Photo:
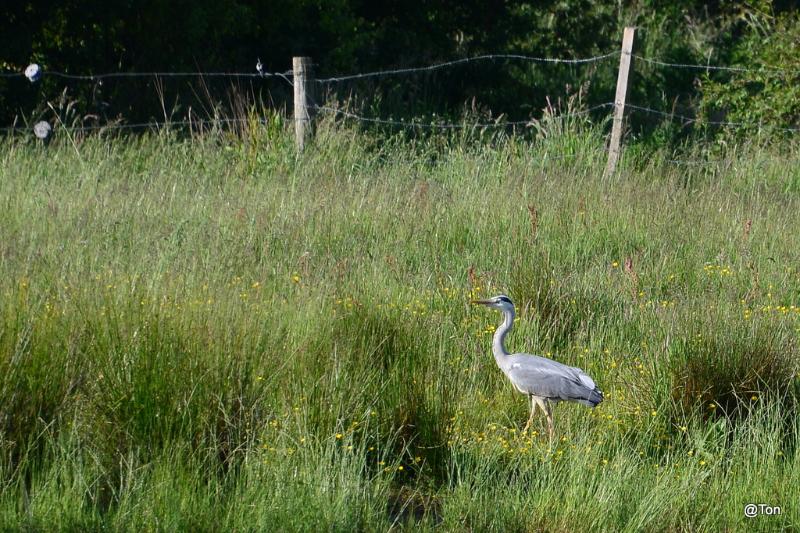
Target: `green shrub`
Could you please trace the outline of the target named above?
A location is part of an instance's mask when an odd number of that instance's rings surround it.
[[[759,136],[765,142],[771,142],[778,138],[788,138],[793,134],[785,129],[800,127],[800,56],[798,50],[800,39],[800,16],[796,12],[779,16],[774,20],[766,19],[765,25],[752,25],[748,32],[735,46],[731,57],[732,65],[748,70],[726,72],[722,75],[718,72],[707,73],[702,82],[701,117],[706,122],[728,122],[736,124],[723,126],[709,126],[709,130],[723,142],[738,141]]]

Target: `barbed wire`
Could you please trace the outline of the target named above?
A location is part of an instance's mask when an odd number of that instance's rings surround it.
[[[565,58],[543,57],[520,54],[489,54],[453,60],[420,67],[397,68],[316,79],[316,83],[333,83],[364,78],[432,71],[478,61],[517,60],[532,62],[559,64],[584,64],[602,61],[616,56],[618,52],[614,51],[590,57],[569,59]],[[286,80],[294,74],[291,70],[280,72],[202,72],[198,71],[186,72],[155,71],[149,72],[112,72],[96,74],[71,74],[53,70],[40,72],[42,76],[52,76],[67,79],[93,81],[114,78],[149,77],[217,77],[240,78],[263,78],[278,77]],[[664,67],[685,69],[778,74],[799,73],[798,71],[771,67],[750,67],[671,62],[630,53],[632,58],[651,64]],[[21,72],[0,72],[0,78],[25,78],[25,74]]]
[[[409,128],[436,130],[486,128],[505,128],[517,126],[532,127],[543,119],[530,119],[515,121],[467,122],[454,123],[440,122],[420,122],[416,120],[389,119],[365,116],[338,108],[322,105],[311,105],[310,108],[320,112],[368,123]],[[223,125],[247,122],[266,123],[266,119],[238,118],[218,118],[214,119],[189,119],[173,121],[154,121],[130,124],[116,123],[83,125],[66,128],[72,131],[118,130],[190,126]],[[625,104],[626,109],[655,115],[688,123],[698,123],[721,126],[770,127],[767,125],[754,123],[723,121],[709,121],[632,104]],[[579,111],[569,112],[548,117],[552,120],[562,120],[584,116],[601,109],[615,107],[614,102],[605,102]],[[12,132],[33,130],[28,126],[8,126],[0,128],[0,132]],[[781,131],[794,133],[800,131],[800,128],[772,128]],[[686,161],[670,160],[672,162],[688,163]]]
[[[318,79],[314,81],[324,84],[374,77],[432,71],[477,61],[514,60],[562,64],[583,64],[597,62],[616,56],[617,51],[586,58],[568,59],[511,54],[490,54],[460,59],[419,67],[391,69]],[[365,116],[338,108],[314,104],[308,107],[317,111],[363,122],[399,127],[435,130],[478,128],[503,128],[519,126],[531,127],[538,122],[534,119],[514,121],[499,121],[468,123],[422,122],[418,119],[406,120]],[[275,72],[112,72],[97,74],[72,74],[56,71],[41,71],[36,75],[101,82],[106,79],[142,77],[215,77],[238,78],[281,78],[291,85],[292,71]],[[631,111],[660,116],[673,121],[681,121],[685,125],[698,123],[713,126],[763,128],[792,133],[800,131],[800,127],[777,127],[756,123],[708,120],[694,116],[688,116],[632,104],[624,104]],[[217,119],[213,120],[190,120],[171,122],[150,122],[134,124],[115,124],[76,126],[73,130],[80,131],[127,129],[161,127],[235,123],[245,119]],[[791,71],[782,69],[676,63],[668,62],[631,53],[631,57],[651,64],[673,68],[685,68],[739,72],[784,73]],[[585,115],[599,109],[615,106],[614,102],[607,102],[579,111],[551,116],[558,120]],[[25,78],[27,73],[0,72],[0,77],[6,78],[15,77]],[[28,129],[13,126],[0,129],[5,132]],[[260,59],[257,68],[261,68]]]
[[[647,107],[626,103],[624,108],[641,112],[660,116],[674,120],[679,120],[685,122],[686,124],[699,123],[706,125],[722,126],[745,127],[765,127],[779,131],[790,132],[792,133],[800,131],[800,127],[791,128],[783,127],[774,127],[764,124],[745,122],[721,121],[707,120],[700,118],[693,117],[662,111]]]
[[[146,72],[113,72],[97,74],[72,74],[56,71],[41,71],[41,77],[50,76],[66,79],[90,81],[99,81],[112,78],[155,77],[200,77],[255,78],[266,78],[277,77],[285,79],[292,75],[292,71],[278,72],[201,72],[164,72],[160,71]],[[16,73],[2,72],[0,77],[5,78],[25,78],[25,73]]]
[[[617,52],[612,52],[587,58],[569,59],[529,56],[518,54],[489,54],[454,60],[421,67],[416,67],[389,69],[371,72],[317,79],[316,83],[333,83],[371,77],[376,77],[432,71],[477,61],[498,60],[506,59],[545,63],[568,64],[583,64],[601,61],[614,56]]]
[[[254,122],[260,124],[265,124],[269,121],[265,119],[237,118],[217,118],[215,119],[189,119],[173,121],[166,121],[160,122],[154,121],[143,123],[123,124],[119,123],[103,124],[97,124],[63,127],[61,128],[71,132],[77,132],[139,129],[161,129],[173,127],[179,127],[196,126],[201,127],[209,125],[227,125],[241,123],[249,123]],[[33,131],[33,128],[28,126],[12,126],[0,128],[0,131],[8,133],[13,132],[26,132]]]
[[[741,126],[745,123],[724,121],[704,121],[701,119],[695,117],[691,117],[670,112],[667,112],[651,108],[628,103],[625,103],[624,108],[660,116],[674,120],[680,120],[686,123],[694,123],[701,122],[712,125],[729,126]]]
[[[372,77],[431,71],[477,61],[509,59],[545,63],[582,64],[600,61],[614,56],[617,52],[611,52],[606,54],[585,58],[568,59],[532,56],[517,54],[490,54],[454,60],[421,67],[400,68],[317,79],[317,83],[330,83]],[[112,78],[151,77],[218,77],[241,78],[258,78],[279,77],[291,83],[287,78],[293,75],[293,71],[289,70],[282,72],[168,72],[163,71],[143,72],[112,72],[96,74],[73,74],[57,71],[42,71],[40,76],[51,76],[76,80],[95,81]],[[0,78],[25,78],[25,74],[20,72],[0,72]]]
[[[546,151],[539,157],[535,159],[542,163],[553,160],[560,160],[575,159],[582,157],[600,155],[606,156],[608,152],[604,149],[593,149],[595,150],[583,151],[575,153],[556,155],[552,155]],[[532,157],[536,155],[535,148],[531,153]]]
[[[161,130],[173,128],[188,127],[203,128],[207,126],[215,127],[246,123],[266,124],[268,119],[238,118],[218,118],[214,119],[190,119],[160,122],[154,121],[143,123],[125,124],[117,123],[84,125],[59,128],[74,133],[98,131],[102,132],[109,131],[144,129]],[[521,124],[528,125],[532,124],[532,120],[523,121],[475,124],[423,124],[364,117],[333,108],[324,108],[330,111],[367,121],[409,127],[436,128],[462,128],[511,125]],[[541,164],[550,161],[561,161],[599,155],[607,155],[607,149],[595,149],[576,153],[561,154],[555,155],[545,150],[541,155],[532,150],[532,158]],[[660,159],[662,163],[677,166],[702,167],[719,167],[728,166],[741,160],[728,158],[719,160]],[[7,133],[21,133],[32,132],[34,128],[27,126],[14,126],[10,127],[0,127],[0,132]],[[593,110],[613,106],[613,103],[607,103],[579,112],[557,116],[556,118],[582,116]],[[765,166],[766,162],[758,162],[759,167]]]
[[[426,129],[443,129],[496,128],[503,128],[515,126],[532,126],[541,119],[532,119],[513,121],[480,122],[472,123],[465,122],[457,123],[433,123],[369,117],[329,106],[315,105],[311,107],[317,111],[332,114],[359,121],[377,124],[409,128]],[[551,118],[559,120],[587,115],[592,112],[604,108],[613,107],[613,101],[593,106],[584,110],[555,115]]]
[[[724,158],[726,159],[712,160],[695,160],[673,159],[667,159],[663,162],[669,164],[676,166],[701,167],[728,167],[735,164],[741,163],[745,163],[750,166],[754,166],[760,169],[768,166],[770,163],[766,161],[758,161],[754,163],[752,160],[744,161],[740,158]]]
[[[718,161],[698,160],[685,160],[671,159],[667,159],[663,162],[677,166],[705,166],[727,164],[729,160]]]
[[[717,160],[679,159],[666,159],[662,160],[663,163],[675,166],[698,167],[725,167],[738,161],[735,159],[728,158],[726,159]]]
[[[796,73],[798,72],[785,69],[779,69],[772,67],[764,67],[752,68],[736,66],[725,66],[719,65],[682,63],[668,62],[635,54],[629,54],[633,58],[651,64],[664,67],[699,70],[711,70],[718,71],[741,72],[747,73],[748,72],[774,74]]]

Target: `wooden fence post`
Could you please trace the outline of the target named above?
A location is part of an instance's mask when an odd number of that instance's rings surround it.
[[[615,173],[620,154],[624,112],[625,108],[627,90],[635,28],[627,26],[624,30],[615,99],[614,119],[609,147],[607,165],[604,174],[605,178]]]
[[[314,89],[314,79],[311,58],[307,57],[293,57],[294,114],[296,146],[298,153],[302,152],[304,148],[306,140],[311,131],[312,121],[314,113],[313,101]]]

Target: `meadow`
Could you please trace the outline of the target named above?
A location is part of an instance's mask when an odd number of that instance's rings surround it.
[[[383,137],[323,121],[310,148],[297,158],[288,129],[277,119],[233,134],[60,137],[47,147],[17,138],[0,141],[0,529],[36,531],[254,531],[434,529],[449,531],[763,531],[800,528],[800,419],[797,415],[800,311],[800,154],[791,145],[727,148],[721,165],[676,165],[668,153],[629,147],[618,175],[604,179],[603,134],[589,125],[553,130],[532,141],[477,132],[425,138]],[[516,302],[518,317],[507,348],[546,355],[589,372],[606,395],[598,409],[563,403],[555,409],[556,438],[549,443],[541,416],[530,433],[522,433],[529,405],[498,370],[489,350],[498,314],[468,305],[470,299],[503,292]],[[745,517],[747,503],[780,506],[780,514]]]

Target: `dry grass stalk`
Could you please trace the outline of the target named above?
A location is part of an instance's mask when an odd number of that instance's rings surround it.
[[[467,272],[468,277],[470,284],[471,288],[480,287],[480,278],[475,272],[474,266],[470,265]]]
[[[429,192],[430,186],[427,181],[423,181],[418,183],[415,189],[415,195],[417,203],[424,207],[427,207],[428,203]]]
[[[624,259],[624,271],[629,277],[631,281],[631,289],[633,298],[636,299],[639,293],[639,281],[638,276],[634,269],[633,264],[632,258],[629,256]]]
[[[758,270],[752,258],[749,240],[752,228],[752,219],[748,218],[744,223],[742,233],[742,247],[741,254],[743,259],[751,273],[752,279],[752,285],[743,298],[748,303],[759,296],[760,290],[760,280]]]
[[[531,229],[531,240],[535,241],[538,233],[538,229],[539,221],[538,212],[535,206],[529,204],[527,207],[529,214]]]

